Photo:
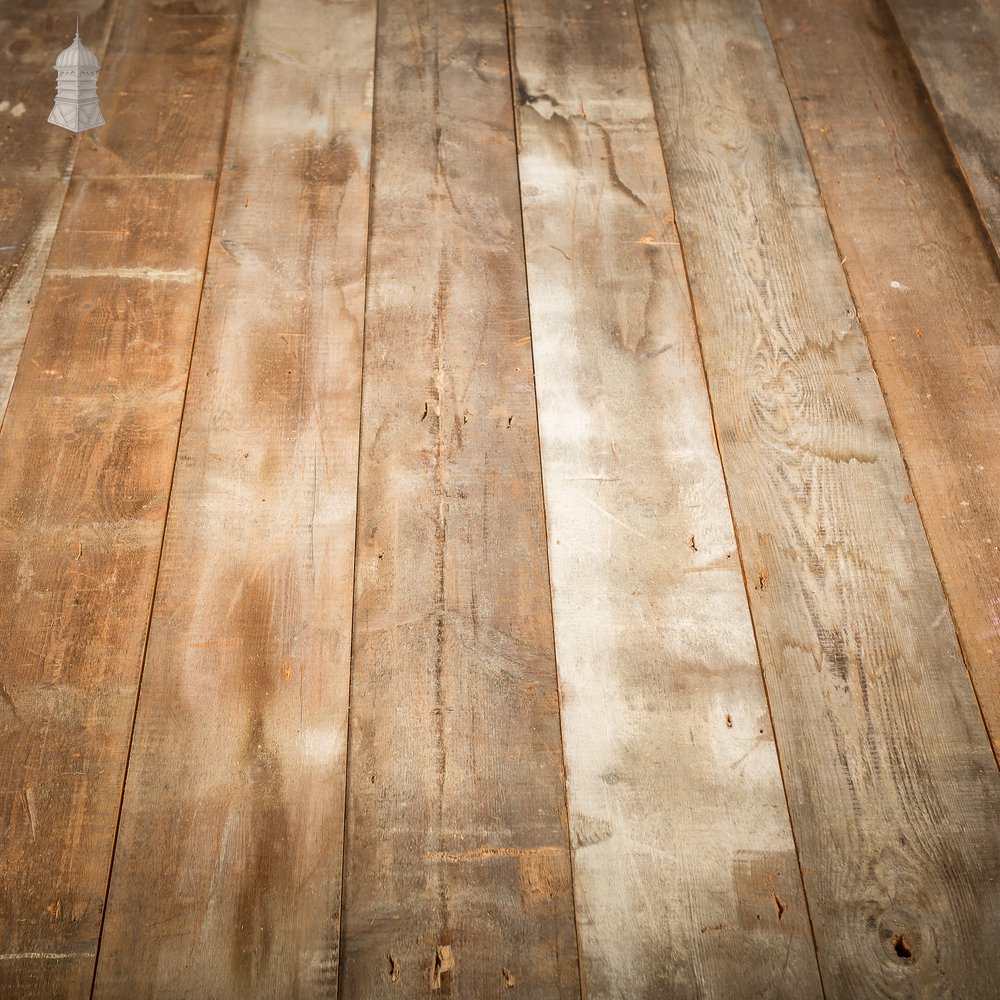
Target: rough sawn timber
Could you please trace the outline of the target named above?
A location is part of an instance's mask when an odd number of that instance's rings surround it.
[[[96,982],[95,997],[336,998],[339,922],[368,202],[375,0],[253,0],[249,13],[196,341]]]
[[[508,997],[578,997],[580,991],[526,291],[504,7],[489,0],[379,4],[372,207],[364,376],[344,893],[341,991],[353,1000],[399,996]]]
[[[517,1],[512,6],[512,36],[518,85],[520,168],[570,812],[576,903],[586,996],[593,997],[821,997],[817,965],[744,587],[635,15],[631,2],[580,4]]]
[[[654,81],[654,96],[730,494],[827,997],[984,996],[993,992],[1000,973],[994,939],[1000,920],[1000,828],[1000,779],[885,407],[766,26],[756,0],[700,0],[696,3],[642,3],[639,11]]]
[[[0,436],[0,720],[2,812],[0,867],[0,997],[83,996],[91,987],[148,621],[152,601],[209,236],[239,28],[239,4],[213,2],[211,14],[199,14],[190,4],[136,3],[117,17],[102,75],[102,109],[110,124],[87,134],[79,151]]]

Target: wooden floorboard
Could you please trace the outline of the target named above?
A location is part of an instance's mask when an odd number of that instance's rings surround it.
[[[0,34],[6,41],[0,48],[0,218],[0,420],[1,424],[27,332],[80,140],[73,133],[46,123],[55,95],[53,65],[58,54],[71,43],[76,29],[75,16],[81,12],[67,4],[54,10],[30,0],[8,0],[0,9]],[[81,37],[102,61],[118,0],[101,0],[85,13],[80,24]]]
[[[996,824],[1000,781],[904,468],[763,16],[752,0],[711,0],[696,5],[640,4],[661,132],[744,565],[827,997],[923,995],[971,996],[990,991],[997,980],[996,956],[988,944],[1000,922],[1000,838]]]
[[[342,951],[341,996],[360,999],[393,995],[500,997],[511,991],[540,999],[580,995],[546,551],[504,7],[491,2],[379,3],[372,206],[361,451]]]
[[[80,10],[83,41],[99,54],[103,127],[75,137],[45,122],[77,11],[61,0],[0,0],[0,720],[0,998],[691,998],[988,998],[1000,980],[1000,685],[1000,526],[997,515],[1000,264],[996,246],[996,5],[872,0],[89,0]]]
[[[954,616],[962,646],[995,748],[1000,748],[1000,518],[996,487],[1000,479],[1000,454],[995,443],[1000,420],[1000,283],[995,279],[995,256],[961,179],[954,174],[950,152],[885,7],[873,1],[854,0],[833,6],[801,0],[767,0],[765,8],[831,222],[904,458],[910,470],[914,492]]]
[[[0,996],[82,996],[90,987],[111,859],[142,654],[159,553],[211,219],[228,96],[226,71],[238,24],[233,16],[179,14],[137,3],[117,18],[102,79],[104,112],[115,125],[95,132],[82,143],[0,435],[0,673],[3,685],[3,852],[0,856],[3,943]],[[173,120],[178,125],[154,159],[149,151],[159,131]],[[180,181],[149,175],[155,173],[194,173],[195,179]]]
[[[740,566],[634,9],[624,1],[567,11],[564,3],[513,3],[512,34],[518,84],[520,163],[557,650],[562,698],[577,908],[586,995],[596,998],[674,996],[821,997],[816,960]]]
[[[1000,8],[994,0],[963,0],[959,3],[940,3],[933,0],[887,0],[933,101],[993,244],[995,252],[1000,255],[1000,75]]]
[[[366,0],[256,0],[250,5],[178,456],[94,997],[336,997],[362,343],[367,233],[375,4]]]

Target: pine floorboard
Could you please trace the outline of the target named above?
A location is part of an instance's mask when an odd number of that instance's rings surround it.
[[[80,7],[82,40],[98,54],[104,127],[76,136],[48,124],[56,56],[71,40],[76,9],[61,0],[0,2],[0,998],[468,997],[708,998],[1000,997],[1000,504],[1000,260],[997,255],[999,11],[993,0],[948,5],[902,0],[93,0]]]

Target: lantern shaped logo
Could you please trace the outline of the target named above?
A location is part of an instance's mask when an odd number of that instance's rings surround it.
[[[47,121],[75,132],[79,132],[106,124],[98,104],[96,80],[99,63],[96,55],[81,43],[77,22],[77,33],[73,43],[58,56],[55,65],[57,73],[57,93],[53,109]]]

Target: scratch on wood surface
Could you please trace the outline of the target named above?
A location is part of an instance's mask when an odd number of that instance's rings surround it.
[[[566,853],[565,848],[558,846],[532,848],[498,847],[484,846],[460,853],[453,853],[442,851],[432,852],[426,855],[428,860],[441,861],[454,864],[500,857],[505,858],[511,857],[520,859],[532,856],[561,855]]]
[[[647,535],[618,518],[610,512],[589,498],[583,497],[586,503],[609,519],[623,528],[662,550],[667,551],[666,547],[652,539]]]
[[[73,278],[86,279],[106,277],[152,281],[191,283],[201,280],[203,272],[196,268],[167,270],[145,267],[119,267],[97,268],[74,267],[67,269],[47,269],[46,277]]]

